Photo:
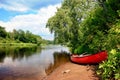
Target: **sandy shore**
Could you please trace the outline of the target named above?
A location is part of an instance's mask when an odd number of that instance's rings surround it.
[[[95,73],[93,69],[94,69],[93,66],[85,65],[74,64],[74,63],[69,62],[65,64],[60,66],[54,70],[51,74],[41,80],[100,80],[96,75],[95,77]]]

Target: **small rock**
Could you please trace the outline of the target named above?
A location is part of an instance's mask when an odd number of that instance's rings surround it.
[[[70,71],[71,70],[66,70],[61,73],[65,74],[63,73],[69,73]]]

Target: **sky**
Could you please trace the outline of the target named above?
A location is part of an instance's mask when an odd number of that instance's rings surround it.
[[[18,30],[21,29],[25,31],[27,31],[27,30],[33,33],[33,34],[40,35],[43,39],[52,40],[53,40],[54,36],[54,32],[52,35],[50,32],[48,28],[46,28],[46,24],[49,18],[55,15],[55,13],[57,10],[57,8],[61,7],[61,4],[62,0],[0,0],[0,26],[5,27],[6,31],[10,32],[14,29]]]

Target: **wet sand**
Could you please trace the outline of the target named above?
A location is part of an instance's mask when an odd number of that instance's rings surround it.
[[[69,62],[65,63],[67,64],[62,65],[57,68],[50,74],[42,79],[43,80],[101,80],[95,75],[94,66],[95,65],[82,65],[76,64]]]

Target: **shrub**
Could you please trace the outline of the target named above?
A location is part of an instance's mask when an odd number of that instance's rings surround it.
[[[98,68],[97,74],[101,76],[102,78],[102,80],[116,80],[120,79],[120,64],[119,66],[120,62],[120,52],[116,52],[116,50],[114,49],[110,51],[109,54],[108,60],[99,65],[99,70]]]

